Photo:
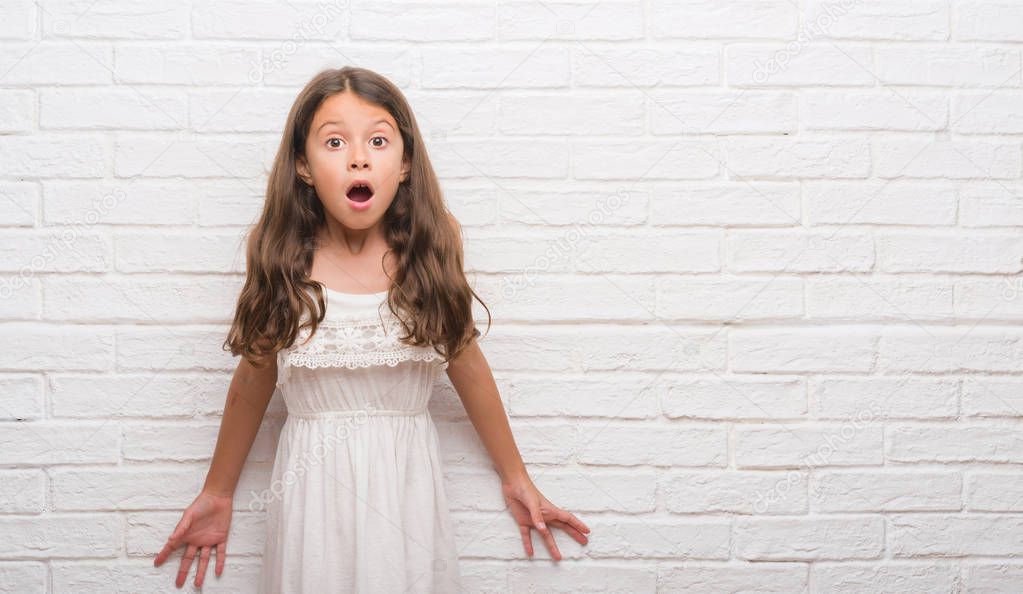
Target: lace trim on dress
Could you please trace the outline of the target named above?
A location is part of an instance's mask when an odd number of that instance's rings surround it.
[[[354,369],[382,365],[395,366],[404,361],[440,361],[440,369],[447,369],[447,363],[443,361],[443,356],[430,346],[412,346],[402,343],[399,339],[402,329],[397,318],[389,312],[383,316],[383,323],[379,317],[359,317],[343,319],[325,319],[318,325],[315,336],[307,342],[311,333],[308,327],[301,328],[292,347],[283,350],[278,353],[278,386],[283,385],[290,375],[290,368],[295,366],[308,368],[339,367]]]

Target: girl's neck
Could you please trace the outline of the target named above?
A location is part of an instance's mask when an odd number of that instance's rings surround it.
[[[386,241],[378,223],[366,229],[354,229],[348,228],[336,221],[328,222],[321,234],[320,245],[342,256],[358,257],[374,252],[376,247],[380,247],[382,252],[386,250]]]
[[[396,261],[378,225],[365,230],[338,229],[339,225],[321,231],[309,274],[311,279],[316,280],[339,292],[364,293],[380,291],[379,287],[389,287],[396,273]],[[357,242],[356,249],[351,248],[351,242]]]

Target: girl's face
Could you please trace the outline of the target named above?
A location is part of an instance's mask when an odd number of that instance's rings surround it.
[[[296,170],[301,179],[313,186],[327,213],[350,229],[365,229],[371,227],[381,219],[393,200],[399,184],[408,176],[408,163],[403,158],[403,142],[396,123],[388,111],[347,91],[327,97],[317,110],[308,133],[304,155],[296,159]]]

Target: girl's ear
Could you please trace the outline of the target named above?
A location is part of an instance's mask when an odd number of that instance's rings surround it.
[[[408,160],[403,160],[402,165],[401,171],[399,179],[399,182],[405,182],[408,178],[410,167]]]
[[[309,171],[307,163],[304,157],[300,155],[296,159],[296,173],[306,184],[311,186],[313,185],[313,181]]]

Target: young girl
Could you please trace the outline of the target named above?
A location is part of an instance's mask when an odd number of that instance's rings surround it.
[[[159,567],[177,547],[186,546],[175,584],[182,587],[195,557],[200,557],[194,584],[202,586],[212,551],[216,551],[216,576],[223,572],[234,493],[241,470],[275,388],[281,392],[289,414],[280,435],[269,488],[258,498],[266,504],[267,533],[258,591],[266,593],[361,592],[457,592],[461,590],[457,551],[443,483],[437,431],[426,408],[437,372],[445,370],[494,463],[508,508],[518,527],[526,553],[533,556],[532,529],[538,530],[555,561],[561,558],[551,528],[559,528],[585,546],[589,527],[546,499],[531,481],[515,444],[489,365],[477,344],[471,305],[475,294],[465,278],[459,225],[447,210],[413,113],[397,86],[367,69],[347,67],[320,73],[301,91],[290,111],[269,180],[263,213],[248,239],[247,275],[225,347],[242,357],[229,388],[219,436],[204,487],[182,517],[153,563]]]

